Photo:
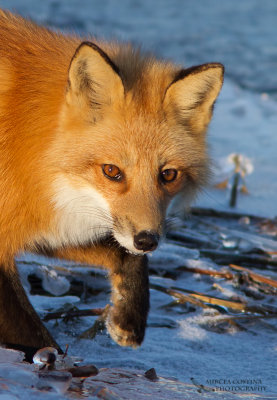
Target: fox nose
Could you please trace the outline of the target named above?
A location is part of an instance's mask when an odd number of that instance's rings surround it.
[[[155,232],[147,231],[142,231],[135,235],[134,238],[134,245],[136,249],[144,251],[144,252],[151,251],[155,250],[157,248],[159,239],[159,235]]]

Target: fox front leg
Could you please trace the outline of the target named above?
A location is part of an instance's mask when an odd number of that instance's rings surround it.
[[[143,342],[149,308],[149,284],[147,258],[146,256],[138,256],[125,253],[123,257],[122,262],[111,272],[110,277],[112,284],[112,295],[113,307],[111,307],[107,320],[107,328],[112,338],[119,344],[123,346],[129,346],[136,347]]]
[[[0,263],[0,343],[12,348],[24,351],[27,360],[31,362],[34,354],[37,350],[43,347],[50,346],[57,348],[61,352],[59,347],[43,324],[30,303],[21,283],[15,263],[13,262]]]
[[[149,286],[147,257],[129,254],[124,249],[110,246],[103,243],[94,246],[70,248],[63,248],[54,252],[53,256],[105,267],[109,270],[109,274],[112,286],[112,300],[113,304],[109,311],[107,319],[107,328],[112,338],[120,345],[136,347],[142,343],[144,337],[149,307]]]

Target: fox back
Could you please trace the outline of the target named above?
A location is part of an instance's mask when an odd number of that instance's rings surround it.
[[[1,239],[0,260],[22,250],[30,250],[43,247],[51,249],[90,244],[108,236],[132,253],[141,254],[155,249],[163,232],[166,210],[172,199],[180,193],[188,202],[206,182],[209,172],[209,159],[206,149],[206,130],[212,114],[213,106],[221,88],[223,77],[223,66],[217,63],[206,64],[186,69],[172,63],[159,60],[152,55],[144,53],[128,44],[100,42],[93,39],[85,40],[76,36],[66,36],[53,32],[2,10],[0,16],[0,235]]]

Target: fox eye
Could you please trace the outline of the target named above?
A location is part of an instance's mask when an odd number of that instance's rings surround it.
[[[173,182],[176,178],[178,173],[176,169],[170,168],[172,169],[166,169],[162,171],[161,171],[160,175],[162,182],[166,184],[167,183]]]
[[[112,180],[120,181],[121,180],[123,176],[120,170],[117,166],[110,164],[103,164],[102,167],[102,169],[104,176]]]

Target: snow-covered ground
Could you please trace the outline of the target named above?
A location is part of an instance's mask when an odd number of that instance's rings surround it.
[[[246,179],[249,195],[239,195],[238,211],[271,216],[276,216],[277,182],[277,43],[277,2],[273,0],[235,0],[231,1],[205,0],[119,0],[43,0],[0,0],[1,7],[16,11],[37,21],[65,31],[74,30],[83,34],[90,32],[99,36],[114,37],[139,43],[145,48],[187,66],[212,61],[224,62],[226,69],[226,77],[224,87],[216,105],[214,118],[210,127],[208,140],[215,163],[232,153],[243,154],[251,160],[254,170]],[[98,335],[94,341],[73,339],[76,335],[91,325],[93,318],[83,318],[78,324],[55,326],[50,321],[48,325],[62,347],[69,342],[71,354],[80,356],[100,367],[107,366],[146,369],[154,367],[161,376],[172,376],[187,383],[193,376],[199,384],[207,385],[209,379],[237,379],[260,380],[267,393],[277,393],[276,376],[276,354],[277,350],[276,327],[260,323],[245,331],[232,331],[221,334],[203,328],[202,323],[207,316],[204,311],[186,314],[160,309],[168,300],[165,294],[152,290],[152,305],[146,338],[141,348],[137,350],[119,347],[105,335]],[[44,312],[50,308],[56,309],[66,302],[75,303],[82,308],[104,306],[108,298],[104,291],[90,304],[84,304],[79,298],[30,296],[38,312]],[[221,191],[213,189],[205,191],[198,200],[199,204],[219,209],[227,209],[230,190]],[[158,257],[173,268],[180,264],[182,258],[188,258],[186,249],[168,245],[165,249],[159,249],[152,258],[152,263]],[[211,284],[203,276],[192,280],[185,274],[174,283],[168,280],[168,284],[205,292]],[[16,391],[14,396],[6,399],[23,398]],[[152,283],[159,283],[160,278],[152,276]],[[173,328],[156,327],[160,325],[167,325]],[[225,289],[233,290],[227,283]],[[0,399],[4,399],[1,388]],[[185,253],[176,256],[177,251]],[[198,255],[190,254],[189,259]]]

